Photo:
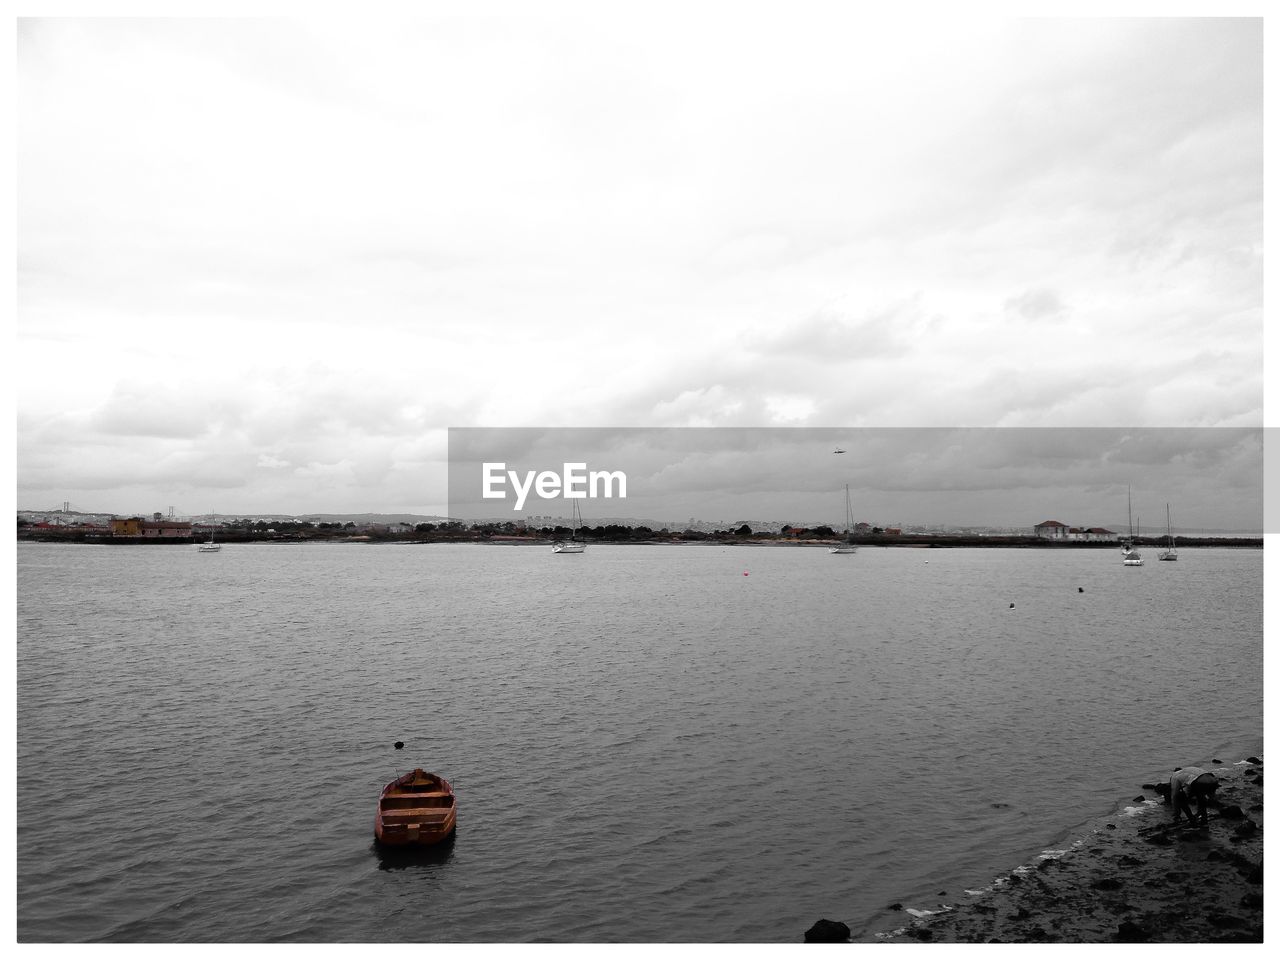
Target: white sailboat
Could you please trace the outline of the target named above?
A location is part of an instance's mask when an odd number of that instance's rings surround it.
[[[1123,566],[1141,566],[1145,564],[1141,555],[1134,546],[1134,532],[1131,499],[1131,486],[1128,494],[1129,512],[1129,536],[1122,541]]]
[[[1166,547],[1158,554],[1158,560],[1163,561],[1176,561],[1178,557],[1171,525],[1171,517],[1168,502],[1166,508],[1167,529],[1166,538]]]
[[[559,554],[582,554],[585,549],[585,543],[578,539],[578,529],[581,524],[580,512],[577,500],[573,501],[573,513],[571,537],[567,540],[556,541],[553,545],[553,552]]]
[[[211,518],[210,523],[209,540],[197,545],[198,552],[205,553],[218,552],[221,548],[221,544],[214,542],[214,530]]]
[[[849,489],[846,483],[845,490],[846,522],[845,527],[845,542],[830,548],[829,552],[833,554],[852,554],[857,552],[857,546],[853,543],[852,532],[853,525]]]

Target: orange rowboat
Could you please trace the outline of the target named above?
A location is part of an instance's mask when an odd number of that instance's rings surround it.
[[[397,846],[426,846],[439,843],[453,834],[456,824],[456,803],[452,788],[443,778],[418,768],[388,784],[381,793],[375,823],[375,837],[382,844]]]

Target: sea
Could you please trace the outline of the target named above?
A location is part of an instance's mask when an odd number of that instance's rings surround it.
[[[796,943],[818,918],[845,921],[859,940],[903,923],[901,907],[927,909],[983,886],[1143,793],[1142,784],[1185,764],[1262,750],[1263,551],[1184,548],[1178,562],[1124,568],[1118,549],[862,549],[852,556],[795,546],[591,545],[583,555],[554,555],[548,545],[228,544],[212,555],[188,545],[121,546],[20,543],[17,547],[17,933],[19,942]],[[374,845],[373,818],[381,786],[416,766],[447,777],[459,798],[455,840],[419,856],[391,855]]]

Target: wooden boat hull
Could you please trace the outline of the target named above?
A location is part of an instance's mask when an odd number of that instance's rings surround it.
[[[390,783],[381,792],[374,827],[374,834],[378,842],[388,846],[411,847],[433,846],[451,837],[456,829],[456,800],[449,782],[438,776],[416,769]]]

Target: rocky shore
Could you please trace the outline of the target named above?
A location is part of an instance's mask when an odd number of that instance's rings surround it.
[[[1144,943],[1262,942],[1263,934],[1263,768],[1260,756],[1237,761],[1214,760],[1207,766],[1221,782],[1205,828],[1172,823],[1171,810],[1151,783],[1114,815],[1096,822],[1059,850],[1048,851],[982,890],[965,891],[961,897],[928,910],[904,910],[896,903],[888,908],[902,910],[903,926],[875,938],[879,942],[1010,943]]]

